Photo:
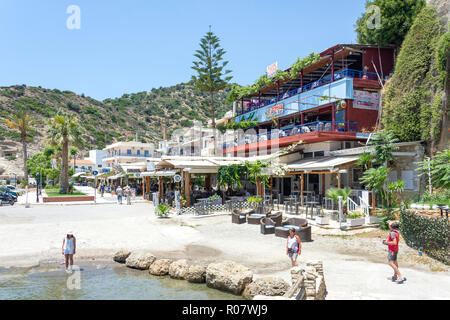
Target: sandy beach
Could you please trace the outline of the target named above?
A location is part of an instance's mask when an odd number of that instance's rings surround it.
[[[175,258],[185,258],[192,262],[205,264],[216,261],[233,260],[249,267],[255,272],[255,277],[276,276],[289,280],[290,263],[285,253],[286,240],[272,235],[261,235],[258,225],[232,225],[230,215],[201,218],[189,216],[173,216],[168,219],[159,219],[155,216],[152,205],[145,203],[135,203],[131,206],[112,204],[63,206],[55,205],[34,205],[30,208],[20,206],[0,208],[0,268],[37,266],[42,265],[58,265],[63,259],[61,252],[62,240],[67,231],[72,230],[77,238],[77,252],[74,262],[111,261],[112,255],[121,248],[132,250],[146,249],[159,257]],[[450,275],[448,267],[427,257],[418,258],[417,253],[402,243],[399,262],[402,272],[408,278],[407,285],[398,285],[385,280],[392,272],[386,263],[386,247],[381,244],[383,233],[378,230],[356,234],[338,234],[330,235],[329,231],[313,227],[313,242],[304,244],[300,261],[323,260],[329,299],[447,299],[450,294]]]

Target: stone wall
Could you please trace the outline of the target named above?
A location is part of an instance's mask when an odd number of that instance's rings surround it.
[[[287,298],[293,298],[299,300],[325,300],[327,294],[325,280],[323,270],[323,263],[319,261],[315,262],[307,262],[304,270],[300,267],[295,267],[291,269],[292,290],[288,292],[285,296]]]

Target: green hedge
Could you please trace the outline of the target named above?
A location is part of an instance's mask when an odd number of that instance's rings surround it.
[[[400,231],[407,245],[417,250],[421,250],[429,256],[450,266],[450,221],[446,218],[436,218],[419,215],[410,210],[402,210],[400,214]]]

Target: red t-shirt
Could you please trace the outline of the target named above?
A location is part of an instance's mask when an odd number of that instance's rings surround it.
[[[392,252],[398,252],[399,250],[399,233],[397,230],[393,230],[389,233],[388,242],[392,242],[395,239],[397,239],[397,244],[395,245],[388,245],[388,250]]]

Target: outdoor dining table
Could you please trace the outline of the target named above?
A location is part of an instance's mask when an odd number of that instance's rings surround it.
[[[314,208],[315,206],[320,204],[320,202],[312,201],[311,201],[304,203],[307,205],[306,212],[306,217],[307,219],[308,207],[311,208],[311,218],[313,218],[314,210]]]

